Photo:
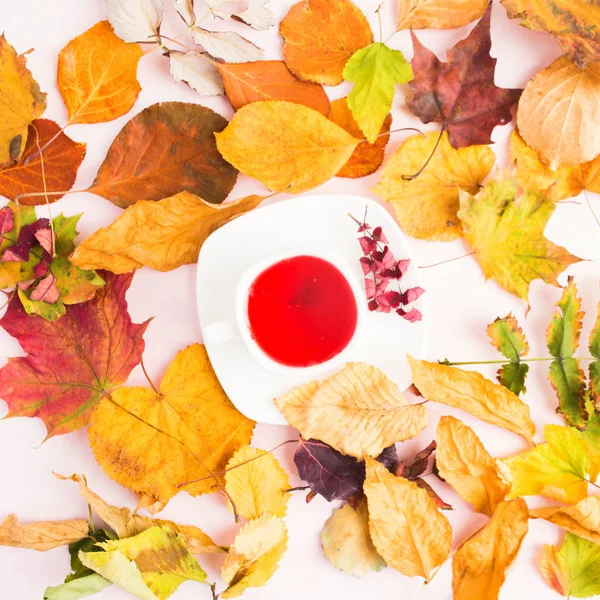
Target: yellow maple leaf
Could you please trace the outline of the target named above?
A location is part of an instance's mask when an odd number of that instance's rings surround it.
[[[419,434],[427,425],[427,409],[421,405],[410,405],[397,386],[380,369],[364,363],[348,363],[342,370],[321,382],[313,382],[299,386],[274,402],[294,428],[299,431],[304,439],[314,438],[323,441],[342,453],[359,458],[365,455],[376,456],[393,443],[412,438]]]
[[[457,214],[459,207],[459,189],[472,194],[478,192],[485,177],[490,173],[495,161],[495,155],[488,146],[471,146],[456,150],[450,144],[447,133],[443,134],[437,149],[432,152],[439,135],[435,132],[430,132],[424,137],[417,135],[408,138],[388,161],[383,168],[381,180],[373,191],[394,206],[397,217],[404,231],[410,236],[431,241],[449,241],[462,237],[462,230]],[[413,180],[404,180],[403,176],[412,175],[420,170],[432,153],[432,158],[420,175]]]
[[[500,502],[504,500],[511,488],[511,484],[505,481],[502,477],[496,460],[492,458],[472,429],[454,417],[448,416],[442,416],[437,427],[436,438],[436,465],[442,477],[449,485],[453,487],[460,497],[474,506],[475,510],[491,516]]]
[[[582,260],[569,253],[566,249],[551,242],[544,235],[544,230],[555,208],[554,201],[533,191],[518,191],[516,183],[512,178],[504,176],[487,183],[476,196],[460,191],[461,208],[458,214],[462,224],[465,237],[472,249],[487,279],[493,279],[509,292],[528,302],[529,284],[536,279],[541,279],[546,283],[558,286],[557,276],[570,265]]]
[[[500,503],[490,520],[485,526],[472,536],[455,552],[452,565],[453,575],[453,600],[473,600],[478,599],[497,600],[500,589],[505,579],[505,572],[515,559],[524,538],[528,530],[528,508],[524,500],[520,498]]]
[[[120,274],[145,266],[161,271],[169,271],[182,265],[196,262],[202,245],[211,233],[235,217],[258,206],[265,197],[253,195],[226,205],[215,206],[188,192],[184,191],[159,201],[139,201],[129,207],[109,226],[98,230],[78,245],[69,260],[84,269],[104,269]]]
[[[452,29],[460,27],[480,18],[488,6],[488,0],[402,0],[398,5],[398,19],[397,30],[410,29]]]
[[[530,417],[529,407],[517,396],[503,386],[490,381],[477,372],[464,370],[440,364],[415,359],[408,355],[408,360],[412,371],[413,383],[419,391],[426,399],[464,410],[483,420],[513,432],[532,442],[535,431],[535,425]]]
[[[237,511],[240,515],[249,519],[258,517],[264,513],[279,517],[285,516],[289,494],[286,490],[290,487],[288,476],[274,456],[266,451],[248,446],[244,446],[235,453],[227,464],[225,478],[226,489],[236,506]]]
[[[160,386],[160,393],[144,388],[118,388],[98,404],[91,416],[88,437],[97,460],[105,472],[118,483],[161,502],[166,502],[179,491],[179,485],[203,478],[207,479],[185,486],[189,494],[196,495],[217,490],[216,481],[222,482],[222,477],[212,478],[211,473],[223,470],[233,453],[240,447],[249,442],[255,423],[240,414],[224,393],[211,366],[204,345],[194,344],[179,352],[167,370]]]
[[[259,587],[264,586],[276,570],[279,562],[287,546],[287,532],[283,519],[266,514],[247,523],[238,533],[222,566],[221,576],[228,587],[220,596],[225,599],[239,596],[249,587]]]
[[[85,519],[76,519],[30,523],[26,525],[20,524],[16,515],[10,514],[0,525],[0,546],[5,546],[30,549],[40,551],[46,551],[73,543],[89,536],[89,522]]]
[[[438,511],[436,504],[427,491],[408,479],[394,476],[381,464],[374,459],[367,457],[364,490],[368,500],[369,528],[373,543],[377,551],[386,562],[401,573],[408,576],[420,576],[429,581],[435,568],[442,564],[450,554],[452,535],[452,530],[448,519]]]

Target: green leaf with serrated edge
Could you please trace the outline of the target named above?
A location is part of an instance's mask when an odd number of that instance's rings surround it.
[[[577,430],[579,434],[585,442],[587,448],[589,459],[589,474],[591,481],[595,482],[600,474],[600,415],[595,408],[589,391],[587,391],[585,397],[585,411],[589,416],[586,422],[586,428],[582,431]]]
[[[78,234],[76,227],[78,222],[83,213],[69,217],[65,217],[62,213],[53,219],[53,226],[56,238],[55,247],[55,251],[57,255],[67,257],[74,252],[75,246],[74,240]]]
[[[569,424],[581,429],[585,427],[586,414],[584,406],[585,385],[584,374],[578,359],[573,357],[579,343],[583,314],[580,310],[582,301],[577,296],[577,287],[573,281],[572,277],[568,277],[568,284],[556,306],[560,309],[556,311],[547,331],[547,346],[550,353],[556,360],[551,363],[549,371],[549,378],[557,394],[559,401],[558,411],[563,415]]]
[[[355,52],[347,62],[342,75],[346,81],[355,83],[348,97],[347,103],[352,112],[354,118],[369,142],[373,143],[379,134],[383,123],[392,106],[396,84],[406,83],[413,78],[412,68],[400,51],[391,49],[381,42],[377,42]]]
[[[72,572],[65,578],[65,583],[93,574],[94,572],[83,565],[79,557],[79,552],[98,552],[102,549],[96,544],[116,538],[111,533],[102,529],[94,531],[90,531],[89,536],[69,545],[69,551],[71,558],[71,568]]]
[[[48,587],[44,593],[44,600],[79,600],[96,594],[108,587],[112,585],[112,583],[100,575],[93,572],[92,574],[54,587]]]
[[[529,371],[529,365],[522,363],[512,363],[504,365],[498,370],[497,376],[498,382],[515,394],[518,395],[526,391],[525,383],[527,375]]]
[[[589,350],[591,354],[596,360],[589,365],[589,385],[592,399],[595,404],[600,402],[600,303],[598,306],[598,315],[596,321],[589,338]]]

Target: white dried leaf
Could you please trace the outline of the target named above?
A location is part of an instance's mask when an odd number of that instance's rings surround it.
[[[184,21],[189,27],[193,26],[196,20],[196,17],[194,11],[193,0],[173,0],[173,4],[175,9]]]
[[[170,72],[176,82],[182,81],[186,83],[201,95],[205,96],[218,95],[223,94],[224,90],[222,80],[220,75],[212,60],[200,54],[193,52],[182,53],[180,52],[170,52]]]
[[[237,63],[258,61],[263,59],[264,51],[253,43],[234,32],[212,32],[197,27],[192,30],[192,34],[196,42],[202,46],[211,56],[221,59],[227,62]]]
[[[208,6],[213,16],[219,18],[226,20],[230,19],[233,16],[246,11],[249,7],[250,2],[247,0],[207,0]]]
[[[275,15],[265,6],[268,4],[268,0],[249,0],[247,10],[241,13],[237,13],[236,16],[243,21],[255,29],[260,30],[267,29],[275,25]]]
[[[156,41],[155,37],[162,21],[163,5],[163,0],[106,0],[108,19],[117,35],[127,42],[145,42]]]

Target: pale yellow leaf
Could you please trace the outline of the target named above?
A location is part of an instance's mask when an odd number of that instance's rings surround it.
[[[89,532],[89,525],[87,519],[74,519],[59,521],[37,522],[23,525],[19,523],[16,515],[11,514],[0,525],[0,546],[6,546],[30,549],[40,551],[46,551],[78,541],[88,536]]]
[[[452,29],[461,27],[481,17],[489,4],[488,0],[399,0],[398,5],[398,21],[397,30],[408,29]]]

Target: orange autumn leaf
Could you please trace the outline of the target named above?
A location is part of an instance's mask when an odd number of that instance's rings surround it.
[[[58,86],[67,107],[69,118],[69,124],[84,123],[100,123],[115,119],[127,113],[135,102],[141,89],[136,76],[138,63],[143,54],[140,45],[125,43],[116,35],[108,21],[100,21],[87,31],[70,41],[61,51],[58,58]]]
[[[62,132],[58,124],[48,119],[37,119],[30,125],[27,142],[22,160],[0,171],[0,194],[12,200],[19,195],[49,192],[49,196],[26,196],[19,199],[20,203],[26,205],[38,205],[54,202],[61,198],[62,194],[50,194],[54,192],[68,190],[73,186],[80,165],[86,153],[86,144],[74,141]],[[44,146],[51,140],[53,140],[45,149]]]
[[[388,114],[381,128],[380,135],[372,144],[366,141],[361,142],[356,148],[348,161],[337,174],[337,177],[358,178],[372,174],[383,164],[385,149],[389,139],[389,133],[392,123],[392,115]],[[344,129],[354,137],[361,140],[364,136],[347,104],[347,98],[341,98],[331,102],[331,110],[329,114],[329,119]]]
[[[349,0],[302,0],[293,6],[280,24],[280,33],[284,40],[283,51],[284,59],[290,71],[300,78],[326,85],[337,85],[343,81],[343,70],[350,57],[356,52],[373,42],[373,35],[369,24],[363,12]]]
[[[226,94],[235,111],[252,102],[271,100],[283,100],[305,105],[318,111],[327,116],[330,109],[330,102],[322,86],[314,83],[297,79],[288,69],[283,61],[258,61],[242,63],[214,63],[222,78]]]

